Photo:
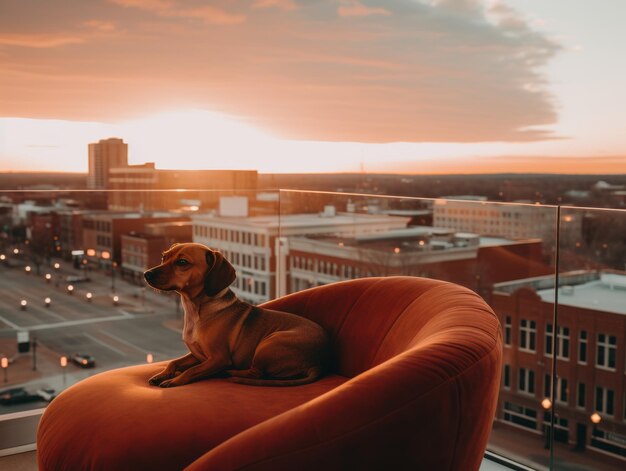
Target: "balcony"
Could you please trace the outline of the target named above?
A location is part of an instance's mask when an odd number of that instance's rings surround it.
[[[159,263],[161,252],[175,242],[194,240],[220,250],[236,267],[238,278],[232,288],[239,297],[255,304],[310,287],[360,277],[402,275],[436,278],[464,285],[481,295],[492,307],[501,322],[505,347],[500,398],[483,469],[575,469],[621,470],[626,464],[626,392],[624,388],[626,332],[626,211],[575,207],[492,202],[463,199],[434,199],[284,190],[266,192],[196,191],[76,192],[5,192],[0,195],[0,270],[5,286],[0,304],[0,352],[3,359],[0,391],[22,387],[29,397],[21,404],[0,404],[0,464],[13,469],[34,469],[35,426],[47,403],[34,392],[48,387],[57,393],[82,379],[108,369],[171,358],[187,352],[180,338],[182,319],[177,297],[147,290],[142,280],[143,270]],[[95,357],[95,365],[83,364],[77,353]],[[106,209],[111,200],[116,210]]]

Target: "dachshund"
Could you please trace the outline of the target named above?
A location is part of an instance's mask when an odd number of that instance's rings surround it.
[[[179,386],[209,377],[226,376],[231,382],[261,386],[293,386],[306,384],[316,380],[325,372],[330,352],[329,339],[322,327],[310,320],[293,314],[253,306],[239,299],[229,287],[236,278],[235,269],[220,252],[198,243],[185,243],[174,245],[163,254],[162,263],[143,274],[148,285],[160,291],[175,291],[180,295],[184,313],[183,341],[189,349],[189,353],[168,363],[165,369],[149,379],[149,384],[165,388]]]

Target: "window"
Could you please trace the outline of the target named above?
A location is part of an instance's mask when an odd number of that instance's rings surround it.
[[[509,389],[510,389],[510,366],[508,365],[504,365],[503,379],[504,383],[504,388]]]
[[[520,350],[535,351],[536,337],[536,322],[531,320],[521,319],[520,322]]]
[[[568,404],[568,383],[567,379],[563,378],[557,378],[557,391],[556,400],[564,404]]]
[[[602,368],[615,370],[616,366],[616,336],[603,334],[598,334],[598,337],[596,353],[596,366]]]
[[[503,406],[504,410],[504,420],[521,426],[535,430],[537,427],[537,414],[536,410],[505,401]]]
[[[551,324],[547,324],[546,326],[545,337],[545,355],[550,356],[552,356],[553,352],[553,325]]]
[[[535,372],[532,370],[524,368],[519,368],[519,374],[518,391],[523,392],[529,394],[534,394]]]
[[[587,332],[582,329],[579,333],[579,342],[578,359],[578,363],[583,364],[587,364]]]
[[[600,387],[596,387],[596,401],[595,408],[597,412],[612,416],[614,413],[614,391],[606,388]]]
[[[567,404],[569,395],[568,382],[567,378],[557,378],[555,400],[561,403]],[[545,374],[544,379],[544,397],[551,398],[552,384],[552,376],[549,374]]]
[[[586,387],[584,383],[579,383],[578,386],[577,402],[577,406],[584,409],[586,405]]]
[[[504,341],[505,345],[511,345],[512,321],[511,316],[506,316],[505,321],[505,337]]]
[[[562,359],[569,359],[570,328],[568,327],[560,326],[558,327],[557,344],[557,358]]]

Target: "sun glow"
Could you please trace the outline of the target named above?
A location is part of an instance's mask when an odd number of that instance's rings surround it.
[[[182,110],[159,114],[139,120],[128,122],[121,125],[124,140],[129,143],[129,157],[132,163],[141,163],[147,161],[155,161],[158,167],[182,169],[210,169],[215,168],[248,169],[256,167],[254,161],[263,150],[271,145],[271,138],[238,119],[203,110]]]

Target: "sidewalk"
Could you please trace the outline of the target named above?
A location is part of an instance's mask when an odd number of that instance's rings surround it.
[[[19,354],[17,351],[17,341],[15,336],[0,339],[0,356],[5,356],[9,358],[9,364],[6,374],[8,381],[4,383],[4,372],[1,373],[0,381],[1,389],[24,383],[44,379],[57,374],[62,375],[62,369],[59,361],[60,355],[38,342],[36,352],[36,371],[33,371],[33,365],[32,344],[30,352]]]
[[[536,434],[495,422],[492,431],[487,448],[496,453],[541,471],[549,469],[549,451],[543,448],[544,439],[541,434]],[[626,468],[626,462],[590,450],[580,451],[573,451],[573,445],[557,442],[554,451],[554,468],[558,470],[571,471],[620,471]]]

